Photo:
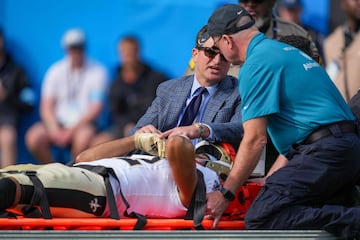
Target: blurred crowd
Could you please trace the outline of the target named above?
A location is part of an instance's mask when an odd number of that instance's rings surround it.
[[[117,52],[119,60],[113,79],[109,79],[111,69],[107,69],[104,65],[86,55],[87,41],[85,32],[81,29],[70,29],[63,34],[61,45],[64,51],[64,57],[51,65],[43,78],[39,103],[39,121],[32,124],[26,131],[24,138],[26,148],[39,163],[62,162],[72,162],[75,156],[87,148],[128,135],[155,98],[158,85],[170,78],[165,74],[141,59],[141,39],[131,35],[121,37],[117,44]],[[357,92],[360,86],[358,67],[360,63],[358,30],[360,26],[360,0],[345,0],[331,1],[331,6],[340,6],[344,18],[339,19],[335,15],[332,24],[336,23],[327,36],[301,22],[303,6],[301,0],[239,0],[239,4],[247,10],[255,19],[257,27],[270,38],[280,40],[284,37],[294,35],[308,39],[312,55],[325,69],[347,102],[355,109],[359,108]],[[36,110],[33,89],[25,71],[12,60],[11,53],[6,51],[6,36],[0,29],[0,168],[17,162],[19,120],[23,114]],[[54,153],[54,147],[68,151],[70,156],[67,160],[59,159]],[[269,167],[277,154],[270,143],[267,150],[267,163]],[[241,66],[231,64],[228,74],[237,77]],[[191,58],[184,75],[194,74],[194,63]],[[99,118],[106,120],[100,123]],[[330,19],[332,13],[329,8]]]

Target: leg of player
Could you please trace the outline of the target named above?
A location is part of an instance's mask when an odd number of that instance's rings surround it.
[[[191,201],[197,182],[197,177],[195,159],[195,153],[193,145],[190,140],[184,137],[180,136],[173,136],[168,139],[166,143],[166,152],[167,156],[174,179],[178,187],[180,199],[184,206],[188,207]]]
[[[2,211],[15,205],[18,203],[21,195],[21,189],[19,183],[15,180],[11,178],[3,178],[1,179],[0,180],[0,211]]]

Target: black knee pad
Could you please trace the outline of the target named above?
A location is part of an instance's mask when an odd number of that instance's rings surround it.
[[[4,179],[0,179],[0,210],[4,210],[12,206],[14,203],[16,192],[16,183],[12,180],[8,178],[2,178]]]

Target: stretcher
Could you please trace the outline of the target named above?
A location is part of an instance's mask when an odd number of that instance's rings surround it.
[[[13,218],[0,218],[0,230],[91,230],[133,230],[136,223],[137,219],[124,218],[119,220],[108,218],[53,218],[51,219],[35,218],[26,217],[17,215],[17,211],[9,210],[17,216]],[[245,230],[244,217],[247,210],[261,188],[261,185],[256,183],[248,183],[240,188],[236,195],[236,199],[230,203],[228,208],[225,212],[218,225],[216,230]],[[194,224],[193,220],[175,219],[148,219],[142,230],[194,230]],[[204,219],[202,222],[203,228],[206,230],[212,229],[213,220]]]
[[[58,218],[50,219],[28,218],[23,218],[21,217],[16,219],[0,219],[0,230],[117,230],[115,229],[124,230],[133,230],[136,223],[136,219],[125,219],[115,220],[108,218],[99,218],[93,219],[85,218]],[[148,219],[146,224],[143,230],[194,230],[192,220],[174,219]],[[221,220],[216,230],[244,230],[245,226],[243,220]],[[202,220],[203,227],[208,230],[212,228],[213,220]]]

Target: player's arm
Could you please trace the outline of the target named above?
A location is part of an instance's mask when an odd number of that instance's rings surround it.
[[[134,150],[135,148],[134,136],[131,136],[123,138],[104,143],[88,149],[82,152],[76,157],[75,161],[76,163],[83,162],[87,162],[105,158],[108,158],[121,156],[125,154]]]

